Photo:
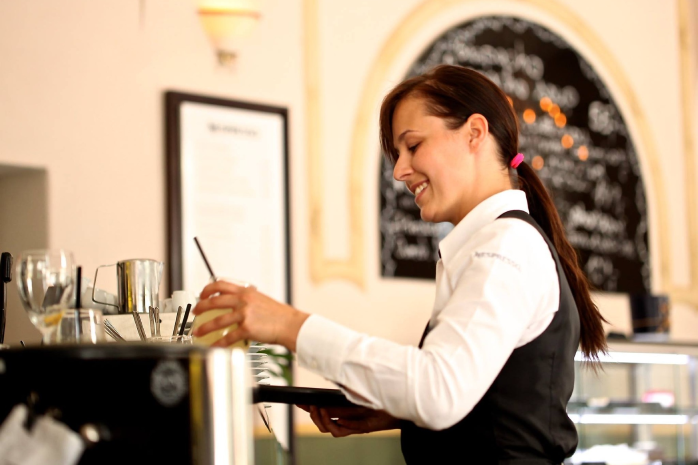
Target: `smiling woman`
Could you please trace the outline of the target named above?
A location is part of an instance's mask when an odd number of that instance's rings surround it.
[[[280,344],[297,353],[298,363],[338,384],[349,400],[367,409],[347,411],[308,408],[320,431],[342,436],[389,429],[402,430],[402,450],[407,463],[440,463],[466,452],[471,463],[494,464],[521,458],[528,465],[560,463],[574,452],[577,442],[576,430],[565,411],[574,383],[574,358],[579,342],[587,358],[594,359],[605,347],[600,314],[590,299],[587,283],[577,265],[574,251],[566,240],[558,214],[539,179],[518,153],[518,126],[505,94],[491,81],[477,71],[455,66],[442,66],[401,83],[385,99],[380,113],[381,145],[394,164],[393,177],[412,192],[425,222],[451,222],[455,227],[439,245],[440,259],[436,266],[436,297],[433,312],[418,348],[372,337],[275,301],[255,290],[220,281],[206,286],[194,314],[227,307],[233,311],[197,329],[196,337],[233,324],[239,325],[217,343],[227,346],[241,339]]]

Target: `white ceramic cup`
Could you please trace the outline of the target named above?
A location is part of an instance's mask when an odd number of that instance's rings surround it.
[[[172,294],[172,311],[176,312],[180,306],[185,310],[188,304],[192,304],[192,309],[196,304],[198,300],[196,294],[189,291],[180,290],[176,291]]]

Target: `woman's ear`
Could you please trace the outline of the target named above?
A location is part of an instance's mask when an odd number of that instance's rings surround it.
[[[489,132],[488,121],[483,115],[476,113],[469,117],[465,125],[466,131],[465,135],[471,152],[477,152],[483,145]]]

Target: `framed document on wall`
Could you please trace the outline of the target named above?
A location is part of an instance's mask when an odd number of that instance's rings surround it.
[[[169,291],[184,289],[198,293],[210,280],[210,275],[193,239],[198,237],[216,276],[252,283],[262,292],[280,301],[291,303],[290,286],[288,158],[287,109],[210,97],[174,92],[166,92],[166,129],[168,220],[168,247]]]

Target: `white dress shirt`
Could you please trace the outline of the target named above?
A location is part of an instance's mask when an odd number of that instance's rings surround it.
[[[389,413],[395,417],[412,421],[419,426],[435,430],[451,427],[465,417],[485,394],[514,350],[538,337],[551,322],[559,306],[559,285],[555,263],[546,242],[532,226],[521,220],[512,218],[496,219],[509,210],[528,210],[525,192],[517,190],[507,190],[488,198],[473,209],[440,243],[441,259],[437,262],[435,303],[430,321],[431,329],[421,349],[356,332],[318,315],[311,315],[302,326],[297,339],[297,356],[300,366],[310,369],[338,384],[352,402]]]

